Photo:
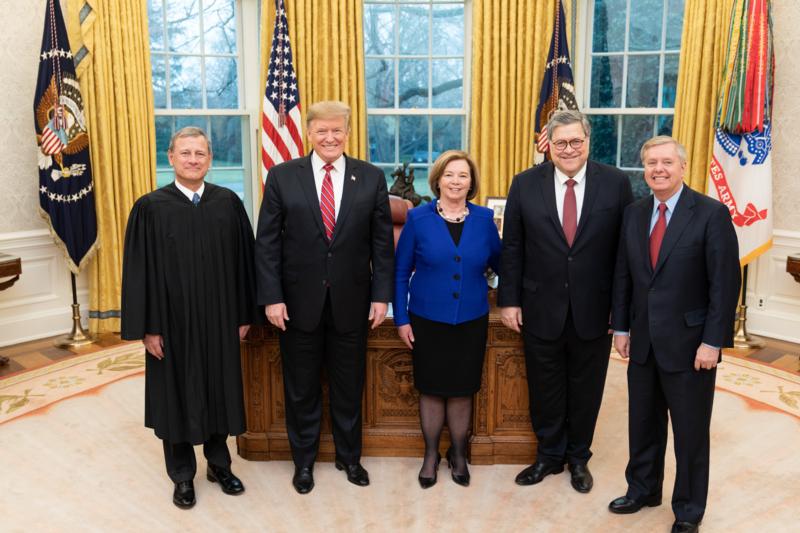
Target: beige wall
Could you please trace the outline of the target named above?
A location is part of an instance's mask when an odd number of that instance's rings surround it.
[[[38,191],[37,149],[34,134],[33,103],[46,2],[42,0],[2,0],[3,15],[0,30],[0,71],[2,75],[2,89],[0,93],[0,234],[44,228],[45,224],[38,214]]]

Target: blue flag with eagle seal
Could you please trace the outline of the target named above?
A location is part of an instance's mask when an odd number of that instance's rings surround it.
[[[46,11],[34,105],[35,129],[39,151],[38,156],[40,212],[48,221],[57,244],[64,249],[69,269],[76,274],[89,258],[97,240],[97,224],[89,148],[89,140],[82,98],[59,1],[49,0]]]

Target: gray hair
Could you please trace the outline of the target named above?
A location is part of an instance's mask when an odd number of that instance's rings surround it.
[[[172,136],[169,143],[168,152],[173,152],[175,141],[180,138],[193,137],[200,137],[204,138],[207,144],[209,154],[212,153],[212,145],[210,139],[203,129],[193,126],[187,126],[175,132]]]
[[[345,103],[340,101],[321,101],[313,104],[308,108],[306,116],[306,127],[310,130],[311,122],[316,119],[327,119],[345,117],[345,127],[348,131],[350,126],[351,107]]]
[[[585,115],[579,111],[575,110],[560,109],[554,111],[550,117],[547,124],[547,132],[548,140],[552,142],[553,134],[556,128],[577,123],[581,124],[583,130],[586,137],[590,137],[591,133],[591,124]]]
[[[640,152],[640,158],[643,164],[644,163],[646,151],[653,147],[668,144],[674,144],[680,159],[684,163],[686,163],[688,158],[686,149],[683,145],[671,136],[663,135],[658,135],[647,140],[642,146]]]

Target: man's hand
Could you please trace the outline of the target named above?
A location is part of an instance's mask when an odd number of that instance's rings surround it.
[[[265,306],[265,313],[266,317],[269,322],[283,331],[287,330],[286,329],[285,321],[289,320],[285,303],[278,303]]]
[[[250,324],[239,326],[239,336],[240,340],[244,340],[250,328]]]
[[[695,370],[706,369],[714,369],[717,365],[719,354],[719,350],[711,347],[705,344],[701,344],[697,350],[694,365]]]
[[[415,341],[411,325],[407,324],[398,327],[398,334],[401,339],[409,349],[413,349],[413,344]]]
[[[630,339],[629,335],[614,335],[613,340],[615,349],[623,359],[628,359],[630,354]]]
[[[163,337],[160,335],[145,334],[143,341],[145,347],[148,353],[160,360],[164,358],[163,347]]]
[[[501,321],[506,327],[518,333],[521,332],[520,326],[522,326],[522,312],[521,307],[501,307],[500,310]]]
[[[371,302],[370,310],[369,314],[368,319],[372,321],[371,329],[377,328],[384,320],[386,316],[388,308],[388,304],[381,302]]]

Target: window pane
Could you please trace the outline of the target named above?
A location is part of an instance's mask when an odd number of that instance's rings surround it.
[[[658,117],[658,126],[657,135],[672,135],[673,121],[674,115],[662,115]]]
[[[365,64],[365,76],[368,108],[389,108],[394,107],[394,60],[388,59],[366,59]]]
[[[395,156],[397,117],[393,116],[375,115],[368,115],[368,122],[369,154],[370,161],[377,163],[386,162],[394,162],[397,160]]]
[[[429,166],[418,166],[414,165],[414,184],[415,192],[421,196],[427,196],[432,199],[434,196],[431,191],[428,182],[429,170]]]
[[[196,56],[172,56],[170,59],[170,82],[171,104],[171,108],[202,108],[201,85],[198,80],[200,76],[200,57]]]
[[[445,4],[432,6],[432,48],[431,53],[434,55],[453,55],[464,56],[464,9],[463,4]]]
[[[150,45],[151,51],[164,51],[164,37],[163,4],[162,0],[149,0],[148,5],[148,23],[150,38]]]
[[[164,170],[157,170],[156,175],[156,187],[159,188],[169,184],[174,181],[174,174],[171,168]]]
[[[186,53],[200,53],[200,25],[198,0],[167,1],[167,11],[169,46],[171,52]]]
[[[461,108],[463,105],[463,59],[447,59],[445,60],[433,60],[432,63],[432,101],[432,107],[437,108]]]
[[[208,116],[176,116],[174,119],[174,130],[176,131],[185,127],[192,126],[202,128],[208,135],[210,132],[208,125]]]
[[[682,31],[684,8],[684,0],[669,0],[668,5],[666,40],[665,46],[667,50],[679,50],[680,46]]]
[[[206,69],[207,108],[224,108],[233,109],[238,108],[238,80],[237,63],[234,58],[210,57],[205,61]]]
[[[206,179],[210,182],[227,188],[233,191],[238,195],[240,199],[244,200],[244,188],[245,178],[243,169],[222,169],[214,167],[210,170]]]
[[[394,38],[395,14],[395,10],[394,6],[380,4],[376,5],[366,4],[364,7],[364,44],[365,54],[370,55],[390,55],[395,53]]]
[[[166,82],[165,56],[160,54],[152,54],[151,58],[152,74],[152,85],[155,108],[163,109],[167,107]]]
[[[679,54],[666,54],[664,62],[664,77],[662,91],[662,107],[669,108],[674,108],[676,97],[678,72],[679,58]]]
[[[429,19],[430,5],[406,5],[400,4],[400,11],[399,36],[400,53],[408,55],[426,55],[428,51],[429,27]]]
[[[642,166],[639,154],[640,148],[645,141],[653,136],[654,132],[655,116],[648,116],[637,115],[635,116],[622,116],[622,129],[620,166],[627,167],[641,168]]]
[[[639,199],[650,195],[651,192],[644,179],[642,170],[625,170],[624,172],[627,174],[633,190],[634,199]]]
[[[626,107],[657,107],[658,101],[659,55],[643,55],[641,56],[629,56],[628,61]]]
[[[434,161],[442,152],[452,149],[462,149],[463,127],[463,116],[432,116],[432,143],[433,151],[431,155],[431,160]]]
[[[156,164],[159,169],[163,167],[170,168],[167,151],[171,137],[174,131],[172,126],[173,122],[173,117],[160,115],[156,115],[155,120],[156,146]]]
[[[428,116],[399,116],[399,162],[420,163],[427,163],[429,154],[428,151]]]
[[[623,51],[624,47],[625,37],[626,0],[596,0],[594,10],[593,44],[592,49],[595,52]]]
[[[613,115],[590,115],[589,117],[592,127],[590,143],[590,155],[592,159],[601,162],[612,165],[617,165],[617,159],[618,118]]]
[[[631,2],[629,50],[634,51],[657,50],[661,50],[664,0],[637,0]]]
[[[597,107],[601,108],[610,107],[621,107],[623,60],[623,56],[601,56],[592,58],[591,85],[591,107]]]
[[[235,0],[205,0],[203,18],[205,53],[212,53],[235,54],[237,50],[236,35]]]
[[[401,60],[399,62],[399,107],[404,108],[411,108],[428,107],[428,60]]]
[[[211,130],[210,134],[212,143],[213,155],[213,164],[214,168],[225,167],[241,167],[243,163],[242,152],[242,120],[240,116],[210,116]]]

